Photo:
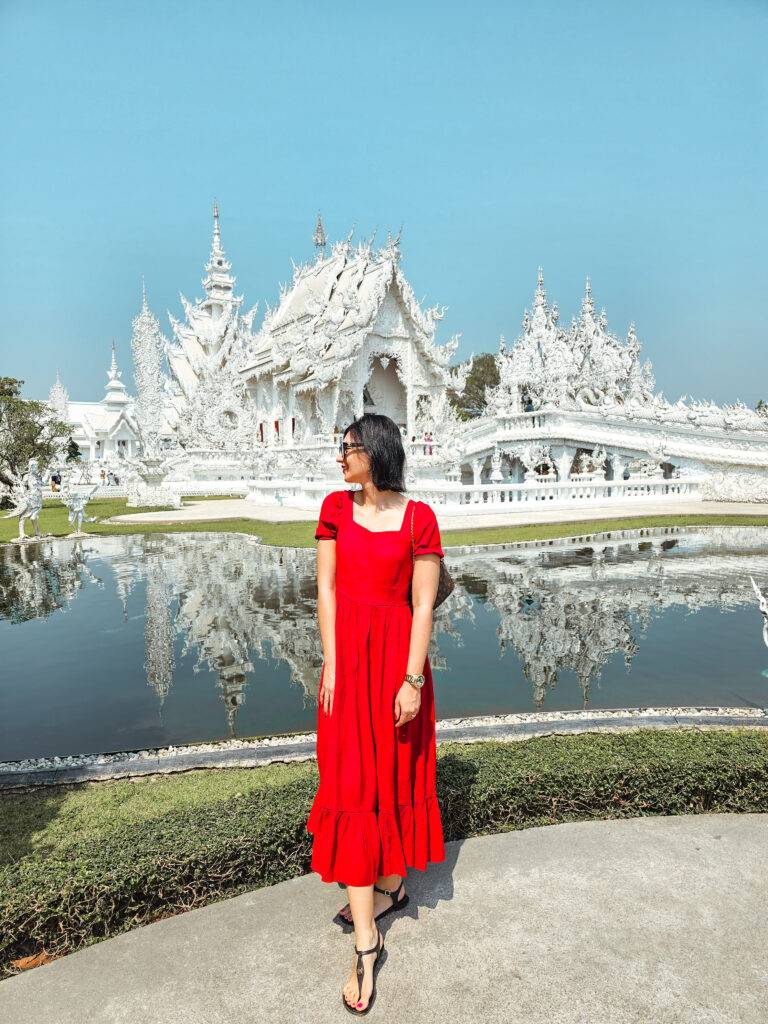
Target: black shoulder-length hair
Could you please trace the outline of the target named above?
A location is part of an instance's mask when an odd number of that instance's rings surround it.
[[[405,492],[404,470],[406,457],[400,430],[395,422],[385,414],[365,413],[347,426],[342,433],[342,440],[348,433],[356,441],[363,443],[370,460],[370,469],[372,482],[377,489]]]

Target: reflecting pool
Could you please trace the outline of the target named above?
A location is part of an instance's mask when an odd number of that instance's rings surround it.
[[[261,546],[255,538],[236,534],[173,534],[57,540],[0,548],[0,760],[123,750],[315,729],[322,652],[316,617],[315,550]],[[593,707],[704,705],[768,706],[768,655],[750,575],[768,593],[768,532],[735,526],[621,531],[575,540],[488,549],[452,549],[446,560],[457,582],[455,593],[436,611],[429,655],[435,676],[437,718]]]

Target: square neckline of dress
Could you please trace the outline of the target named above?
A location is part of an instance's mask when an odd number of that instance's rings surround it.
[[[354,506],[356,503],[353,496],[355,492],[352,490],[345,491],[349,495],[350,505],[350,516],[353,523],[360,528],[371,534],[398,534],[403,531],[408,514],[409,508],[414,499],[409,499],[406,505],[405,510],[401,524],[399,528],[392,530],[372,530],[359,523],[354,516]]]

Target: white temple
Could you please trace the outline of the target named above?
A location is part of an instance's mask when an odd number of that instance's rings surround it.
[[[448,366],[459,344],[456,337],[441,347],[435,343],[436,326],[443,314],[436,306],[422,312],[400,267],[399,236],[377,251],[371,241],[353,246],[350,239],[334,244],[329,255],[325,255],[325,233],[319,217],[314,238],[318,253],[314,262],[294,267],[292,285],[281,290],[278,306],[267,311],[259,334],[250,342],[240,369],[257,413],[260,442],[292,444],[315,440],[323,441],[364,412],[379,412],[391,417],[409,438],[417,431],[417,410],[422,400],[438,399],[449,386],[461,392],[469,369]]]
[[[642,362],[634,324],[623,341],[609,331],[604,310],[597,314],[589,280],[578,317],[563,328],[556,305],[549,303],[540,269],[531,312],[525,311],[520,335],[510,347],[502,337],[496,357],[500,384],[487,390],[484,414],[467,421],[458,418],[447,393],[462,394],[473,360],[451,366],[459,336],[438,345],[435,331],[445,309],[420,307],[400,265],[400,236],[376,250],[372,240],[354,245],[350,237],[329,247],[320,216],[314,233],[315,259],[293,267],[293,278],[255,331],[256,305],[244,313],[222,244],[218,207],[214,205],[212,246],[202,283],[205,294],[193,303],[181,296],[184,322],[169,315],[173,339],[165,339],[145,297],[132,340],[139,395],[135,405],[126,396],[114,358],[102,403],[69,403],[69,415],[91,459],[134,451],[142,423],[159,424],[161,447],[175,454],[175,466],[167,482],[179,492],[237,491],[257,501],[314,508],[341,476],[335,459],[340,431],[362,412],[386,413],[400,426],[408,458],[408,489],[431,503],[480,510],[496,504],[509,507],[685,497],[768,500],[768,420],[739,401],[723,407],[681,398],[673,404],[657,391],[650,362]],[[64,391],[57,379],[50,400],[62,403]],[[158,370],[158,353],[166,358],[168,373]]]
[[[115,346],[113,341],[111,363],[107,373],[107,382],[104,397],[98,402],[71,402],[57,370],[55,382],[49,393],[48,402],[56,412],[59,418],[73,426],[73,439],[79,446],[83,460],[93,462],[133,455],[138,449],[139,439],[132,411],[132,400],[127,393],[117,362]]]

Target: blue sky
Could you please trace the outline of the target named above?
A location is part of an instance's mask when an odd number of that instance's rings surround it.
[[[58,365],[73,400],[101,398],[112,337],[125,370],[130,371],[130,332],[145,274],[150,304],[169,334],[167,311],[183,316],[177,293],[196,298],[210,243],[212,198],[220,200],[223,242],[247,305],[275,302],[280,282],[291,277],[291,260],[311,258],[315,214],[321,209],[330,238],[402,230],[403,265],[418,298],[449,306],[438,340],[461,331],[459,356],[497,350],[500,333],[513,340],[534,290],[538,265],[566,324],[579,307],[587,273],[612,330],[623,337],[631,319],[667,398],[685,393],[720,401],[768,399],[768,200],[768,76],[765,58],[768,4],[761,0],[496,2],[264,2],[0,0],[0,88],[4,142],[0,173],[0,284],[7,301],[0,322],[0,373],[22,377],[28,396],[46,397]]]

